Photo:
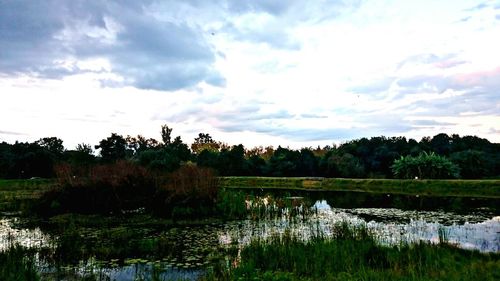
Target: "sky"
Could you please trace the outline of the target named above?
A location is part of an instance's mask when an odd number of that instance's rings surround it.
[[[62,139],[66,148],[71,149],[80,143],[95,144],[114,133],[160,139],[161,124],[166,124],[189,145],[199,133],[208,133],[216,140],[248,147],[274,145],[288,146],[294,148],[329,145],[363,137],[384,136],[403,136],[417,139],[442,133],[479,136],[500,143],[500,1],[418,0],[341,1],[333,0],[303,1],[242,0],[128,1],[0,0],[0,142],[30,141],[55,136]]]

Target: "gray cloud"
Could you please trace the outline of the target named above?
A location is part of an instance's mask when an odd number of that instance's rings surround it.
[[[295,141],[331,141],[348,139],[361,136],[361,130],[354,128],[350,129],[338,128],[327,128],[323,129],[307,128],[274,128],[271,130],[262,128],[257,130],[257,132],[262,133],[266,133],[275,136],[281,137]]]
[[[455,87],[454,83],[449,77],[425,75],[419,75],[417,76],[400,78],[396,77],[388,77],[381,79],[372,81],[369,83],[357,85],[348,89],[350,91],[357,94],[365,94],[379,96],[383,96],[388,91],[392,84],[396,82],[403,89],[400,93],[407,94],[420,93],[423,91],[435,91],[442,92],[451,87]],[[439,55],[428,53],[420,54],[409,57],[398,64],[397,68],[400,69],[408,64],[430,64],[440,69],[452,68],[465,63],[465,61],[458,59],[455,54]]]
[[[360,6],[360,1],[325,0],[320,3],[295,0],[287,1],[268,1],[264,0],[246,1],[239,1],[221,0],[218,8],[223,7],[227,8],[229,19],[224,21],[225,23],[223,27],[220,31],[227,34],[236,40],[266,44],[273,48],[282,49],[297,50],[301,48],[300,42],[294,38],[289,31],[295,26],[303,22],[318,23],[336,17],[344,11],[350,9],[355,9]],[[238,25],[237,27],[231,19],[234,16],[240,16],[247,14],[265,14],[267,19],[266,23],[254,23],[247,25]]]
[[[300,45],[298,41],[294,40],[287,31],[287,27],[284,26],[283,23],[276,20],[258,28],[249,26],[248,28],[235,27],[232,23],[228,23],[224,29],[224,32],[228,33],[235,39],[239,41],[255,42],[260,43],[265,43],[274,48],[296,50],[300,49]]]
[[[483,2],[483,3],[478,4],[474,6],[469,9],[466,10],[468,11],[472,11],[481,10],[487,8],[489,6],[487,2]]]
[[[407,64],[413,64],[417,63],[426,64],[432,64],[439,68],[449,68],[457,66],[466,63],[465,61],[458,59],[456,54],[452,54],[438,55],[430,53],[423,54],[419,54],[414,56],[409,57],[398,64],[398,68],[400,68]]]
[[[349,88],[349,92],[350,91],[357,94],[379,94],[388,90],[393,82],[395,81],[395,78],[390,77],[382,79],[378,80],[377,80],[370,83]]]
[[[445,99],[434,100],[430,101],[422,100],[416,102],[409,106],[409,109],[418,109],[421,111],[415,115],[449,116],[457,116],[462,113],[469,112],[473,112],[477,114],[491,115],[498,115],[499,109],[494,106],[495,102],[499,97],[495,97],[488,93],[477,91],[473,91],[462,95],[449,97]]]
[[[456,123],[445,122],[441,122],[434,120],[411,120],[410,123],[411,124],[415,126],[449,126],[456,125]]]
[[[488,114],[499,115],[498,102],[500,95],[500,68],[494,70],[482,72],[462,74],[451,76],[419,76],[410,78],[400,79],[397,83],[403,88],[396,99],[400,99],[409,94],[428,93],[441,94],[448,90],[453,90],[460,94],[443,97],[439,99],[425,100],[419,100],[406,107],[407,110],[414,110],[418,109],[422,115],[455,116],[461,113],[468,112],[474,112],[484,114]]]
[[[140,88],[164,90],[173,90],[194,85],[202,81],[219,86],[224,85],[225,79],[212,69],[215,58],[214,51],[206,41],[201,29],[185,23],[175,23],[160,21],[147,14],[147,7],[144,2],[132,1],[119,2],[61,1],[34,2],[30,1],[2,1],[0,5],[0,42],[2,49],[0,56],[0,72],[7,74],[24,73],[35,73],[41,76],[55,77],[88,71],[73,67],[67,69],[53,62],[71,57],[78,59],[107,58],[111,63],[112,71],[124,77],[126,83]]]
[[[222,33],[235,40],[267,44],[272,48],[298,50],[301,46],[289,31],[302,22],[315,22],[337,16],[345,9],[357,7],[359,3],[334,0],[326,0],[319,5],[296,0],[290,1],[237,1],[221,0],[210,2],[197,0],[164,2],[151,0],[145,1],[86,1],[82,0],[66,1],[47,0],[43,1],[18,0],[0,2],[0,43],[2,47],[0,54],[0,74],[14,75],[21,73],[53,78],[90,71],[74,65],[62,65],[58,63],[68,59],[79,60],[105,58],[111,62],[111,71],[123,77],[125,81],[103,80],[101,85],[109,87],[128,85],[146,89],[173,90],[193,86],[202,81],[215,86],[225,86],[225,78],[213,68],[216,56],[224,56],[207,41],[210,33]],[[240,25],[235,24],[237,18],[249,14],[267,15],[268,21],[259,25],[252,23]],[[207,27],[214,23],[219,27]]]
[[[0,134],[5,135],[27,135],[24,133],[14,132],[10,131],[6,131],[0,130]]]
[[[329,116],[316,114],[310,113],[306,114],[301,114],[300,117],[306,119],[318,119],[329,118],[327,117]]]
[[[254,123],[239,124],[233,123],[228,124],[224,124],[218,127],[219,130],[230,133],[248,131],[265,134],[272,136],[281,137],[293,141],[322,141],[329,140],[331,141],[349,139],[354,137],[358,137],[362,135],[362,130],[355,128],[350,129],[338,128],[326,128],[322,129],[310,128],[295,128],[273,125],[262,126],[262,125]]]
[[[2,1],[0,4],[0,43],[2,47],[0,54],[0,71],[4,73],[10,74],[18,72],[27,72],[36,71],[43,66],[49,70],[56,53],[63,52],[63,47],[56,41],[51,39],[53,35],[64,27],[62,20],[59,15],[62,11],[55,6],[53,10],[42,2],[22,1]]]
[[[274,15],[281,15],[286,12],[289,8],[291,3],[297,1],[279,1],[257,0],[251,1],[227,1],[228,8],[232,12],[240,13],[255,12],[265,12]]]
[[[397,84],[403,89],[399,92],[404,95],[409,94],[418,94],[424,92],[436,92],[441,93],[450,88],[455,88],[453,82],[448,78],[440,76],[421,75],[412,77],[398,79]],[[404,96],[400,96],[401,98]]]

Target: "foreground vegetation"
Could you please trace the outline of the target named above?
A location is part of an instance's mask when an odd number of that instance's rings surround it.
[[[331,238],[317,237],[307,242],[286,232],[283,236],[273,236],[268,239],[255,239],[241,251],[241,258],[235,262],[235,267],[216,272],[208,279],[217,280],[500,280],[500,254],[482,254],[478,252],[458,249],[446,243],[445,237],[441,237],[441,243],[436,245],[423,242],[416,244],[404,244],[396,246],[381,246],[365,227],[354,227],[343,223],[334,227]]]
[[[284,189],[336,191],[356,191],[416,195],[444,196],[481,197],[500,198],[500,180],[404,180],[382,179],[361,179],[319,178],[253,177],[223,177],[219,179],[221,187],[230,188],[271,189]]]
[[[307,241],[286,231],[281,235],[276,234],[267,238],[255,238],[247,246],[229,245],[207,255],[207,249],[200,249],[198,253],[203,256],[202,264],[206,271],[200,279],[207,281],[212,280],[485,280],[500,280],[500,253],[485,253],[459,249],[447,243],[445,234],[440,232],[440,240],[438,244],[423,242],[412,244],[403,243],[395,246],[381,245],[365,226],[353,226],[346,223],[335,224],[329,236],[317,236]],[[34,250],[15,245],[0,251],[0,277],[4,280],[24,281],[39,280],[58,280],[65,275],[49,275],[39,272],[37,260],[56,262],[61,267],[74,263],[78,265],[82,258],[93,256],[92,249],[81,243],[85,236],[72,231],[58,241],[58,246],[52,256],[42,249],[38,254]],[[105,237],[118,236],[108,248],[102,248],[101,238],[96,240],[100,246],[93,246],[100,255],[111,255],[112,264],[94,264],[94,266],[118,266],[116,262],[123,255],[130,258],[132,253],[124,253],[125,249],[149,252],[157,259],[185,249],[173,247],[166,237],[159,237],[157,242],[147,243],[147,239],[139,243],[125,229],[113,228],[98,236]],[[80,280],[95,281],[108,279],[91,269],[79,270],[79,275],[73,275],[71,280]],[[164,269],[158,268],[140,275],[138,280],[164,280],[161,274]],[[210,243],[216,243],[218,237],[210,237]],[[142,260],[136,251],[134,262]],[[197,239],[202,238],[202,232]],[[122,247],[132,241],[130,245]]]
[[[35,258],[33,252],[18,245],[11,244],[9,248],[3,251],[0,251],[0,274],[1,280],[18,281],[36,281],[40,280],[39,274],[35,265]]]

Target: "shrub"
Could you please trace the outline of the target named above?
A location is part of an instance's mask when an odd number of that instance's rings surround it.
[[[56,168],[58,187],[43,194],[35,208],[38,213],[42,215],[49,215],[72,212],[81,213],[119,213],[125,210],[132,210],[148,205],[156,191],[156,186],[161,178],[152,174],[142,167],[133,163],[125,161],[119,161],[113,164],[99,165],[88,168],[76,168],[70,165],[61,165]]]
[[[163,216],[167,215],[171,215],[175,218],[182,218],[204,216],[212,214],[217,197],[218,187],[218,180],[213,169],[201,167],[192,164],[185,164],[177,170],[169,175],[167,181],[159,187],[155,195],[154,202],[151,207],[155,213]]]
[[[438,155],[432,152],[428,153],[424,152],[415,157],[409,155],[401,158],[394,161],[394,163],[391,167],[395,176],[399,178],[413,179],[414,177],[429,179],[442,179],[457,178],[459,175],[459,167],[443,156]]]

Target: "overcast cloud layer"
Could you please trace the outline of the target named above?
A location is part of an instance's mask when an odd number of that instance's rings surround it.
[[[0,141],[30,141],[47,136],[59,136],[70,149],[80,142],[95,144],[113,132],[159,138],[160,124],[169,124],[189,144],[199,132],[210,133],[214,138],[231,144],[262,145],[316,146],[357,138],[383,135],[419,138],[443,132],[484,137],[500,143],[500,15],[500,1],[228,1],[132,1],[30,1],[0,1]]]

